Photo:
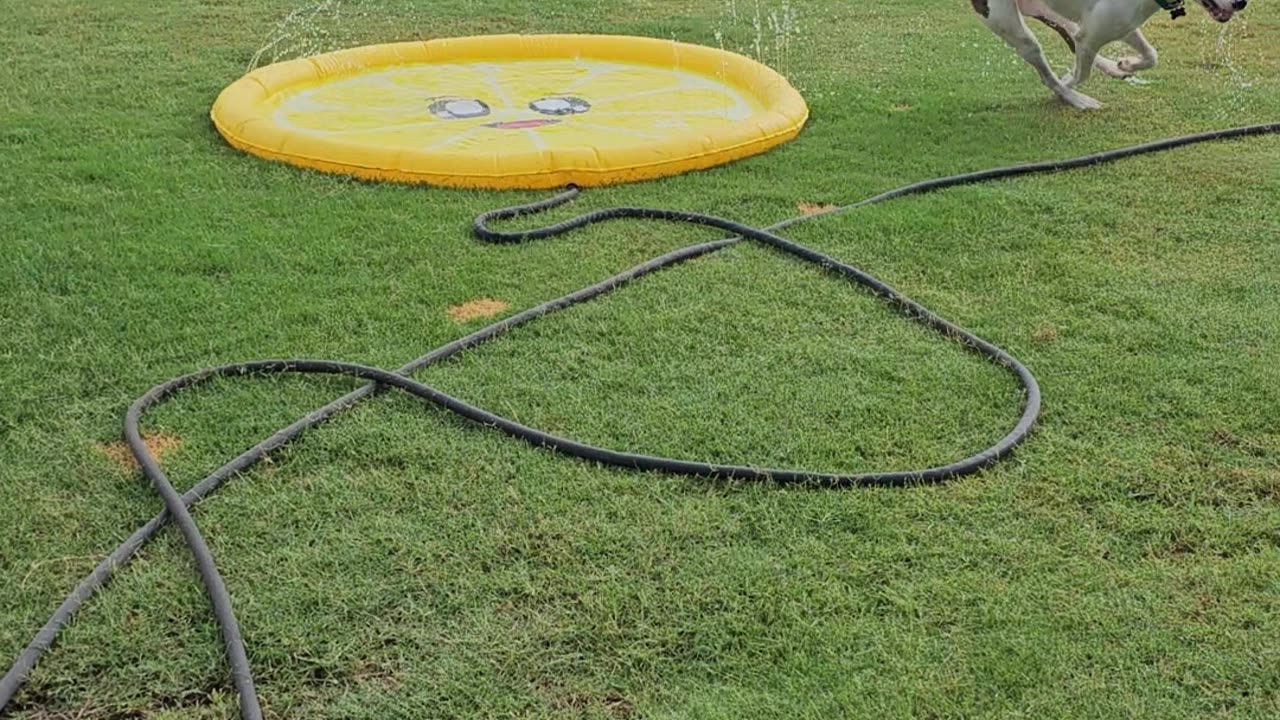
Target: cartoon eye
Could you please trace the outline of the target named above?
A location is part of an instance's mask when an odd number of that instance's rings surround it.
[[[545,115],[560,116],[585,113],[591,108],[591,104],[581,98],[566,96],[554,96],[541,98],[530,103],[528,108]]]
[[[478,99],[447,97],[434,100],[429,107],[429,111],[434,115],[446,120],[457,119],[469,119],[483,117],[490,114],[490,109],[488,105]]]

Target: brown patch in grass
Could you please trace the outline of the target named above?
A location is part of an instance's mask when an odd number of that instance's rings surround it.
[[[358,683],[376,686],[387,692],[395,692],[399,690],[402,684],[401,680],[392,668],[366,660],[358,664],[352,678]]]
[[[1232,488],[1235,492],[1254,499],[1269,502],[1280,502],[1280,469],[1270,468],[1233,468],[1226,473]]]
[[[604,699],[603,705],[605,709],[611,716],[621,718],[628,718],[632,716],[634,709],[633,704],[625,698],[615,693],[609,693]]]
[[[140,469],[127,443],[122,440],[110,443],[100,443],[95,446],[96,450],[123,470],[132,472]],[[144,445],[153,456],[161,460],[167,455],[178,449],[182,443],[181,439],[177,436],[165,433],[143,434]]]
[[[631,701],[614,691],[609,691],[601,697],[588,692],[576,691],[562,686],[552,681],[543,680],[536,683],[537,688],[552,707],[560,711],[568,711],[578,714],[593,708],[600,708],[610,717],[626,720],[634,715],[634,706]]]
[[[827,211],[834,210],[836,206],[828,204],[805,202],[797,202],[797,209],[805,216],[811,215]]]
[[[1243,438],[1228,430],[1224,429],[1218,429],[1213,432],[1211,436],[1214,443],[1224,447],[1234,448],[1253,456],[1265,456],[1267,452],[1266,448],[1246,438]]]
[[[1042,325],[1033,335],[1033,340],[1042,343],[1049,343],[1058,340],[1060,336],[1058,329],[1051,325]]]
[[[1164,539],[1148,548],[1147,557],[1154,559],[1165,559],[1174,560],[1194,555],[1200,554],[1203,549],[1201,539],[1176,531],[1172,536]]]
[[[890,110],[893,112],[904,112],[913,109],[913,106],[907,103],[896,103],[890,106]]]
[[[480,298],[449,307],[447,311],[450,317],[457,322],[465,322],[477,318],[491,317],[507,309],[510,305],[504,301],[488,298]]]

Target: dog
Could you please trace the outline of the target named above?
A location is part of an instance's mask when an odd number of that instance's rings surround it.
[[[1089,110],[1102,107],[1098,101],[1075,90],[1088,79],[1094,67],[1110,77],[1124,78],[1157,65],[1157,51],[1141,34],[1141,26],[1162,9],[1170,12],[1173,20],[1186,14],[1184,3],[1193,0],[971,0],[971,4],[986,25],[1037,71],[1041,80],[1058,98],[1076,109]],[[1028,17],[1039,20],[1060,35],[1075,55],[1074,70],[1063,78],[1057,77],[1047,62],[1041,46],[1024,21]],[[1196,0],[1216,22],[1225,23],[1246,6],[1249,0]],[[1114,41],[1122,41],[1136,51],[1137,55],[1116,61],[1098,54],[1101,48]]]

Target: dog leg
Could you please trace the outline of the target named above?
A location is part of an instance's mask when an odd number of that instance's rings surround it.
[[[987,26],[1037,71],[1043,84],[1062,100],[1077,109],[1097,109],[1102,105],[1094,99],[1080,93],[1062,83],[1049,66],[1041,46],[1027,26],[1015,0],[973,0],[973,5]]]
[[[1158,54],[1155,48],[1145,39],[1140,30],[1136,30],[1122,40],[1139,53],[1140,57],[1127,57],[1119,61],[1118,65],[1121,70],[1130,73],[1155,67],[1157,63]]]
[[[1083,34],[1077,38],[1076,61],[1074,70],[1060,81],[1066,86],[1074,89],[1088,80],[1098,52],[1098,46]]]
[[[1077,49],[1075,69],[1071,75],[1063,79],[1064,84],[1072,88],[1078,87],[1088,80],[1099,50],[1109,43],[1123,39],[1139,42],[1145,49],[1140,51],[1145,55],[1148,50],[1154,54],[1154,49],[1141,37],[1130,13],[1125,13],[1119,3],[1097,5],[1085,15],[1075,36]]]
[[[1073,54],[1077,51],[1075,37],[1079,32],[1079,25],[1054,11],[1040,0],[1017,0],[1018,7],[1025,16],[1037,19],[1059,35],[1067,45]],[[1129,77],[1131,73],[1124,70],[1117,62],[1099,54],[1096,58],[1094,63],[1098,70],[1111,77],[1121,79]]]

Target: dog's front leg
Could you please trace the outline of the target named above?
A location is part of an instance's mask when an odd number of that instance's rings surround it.
[[[1145,38],[1140,30],[1137,30],[1125,37],[1123,41],[1139,53],[1139,57],[1127,57],[1120,60],[1118,64],[1120,69],[1127,73],[1131,73],[1155,67],[1157,63],[1158,55],[1156,50]]]
[[[1075,88],[1087,81],[1101,48],[1110,43],[1124,38],[1137,49],[1154,64],[1154,51],[1140,34],[1140,27],[1154,11],[1155,3],[1150,3],[1150,7],[1136,8],[1133,4],[1114,0],[1098,0],[1082,19],[1076,37],[1076,60],[1074,71],[1062,80],[1064,85]],[[1120,64],[1118,68],[1127,72],[1140,68],[1141,62]]]
[[[1040,44],[1027,27],[1015,0],[974,0],[973,6],[988,27],[1011,47],[1029,64],[1034,68],[1044,84],[1065,102],[1078,109],[1096,109],[1101,105],[1094,99],[1077,92],[1061,82],[1048,64]]]
[[[1089,41],[1087,36],[1077,37],[1075,56],[1075,65],[1073,71],[1062,79],[1062,83],[1069,88],[1075,88],[1088,80],[1102,43],[1095,44]]]
[[[1075,37],[1080,31],[1080,26],[1048,7],[1043,0],[1017,0],[1017,5],[1024,16],[1037,19],[1059,35],[1067,45],[1074,56],[1076,49]],[[1116,62],[1098,53],[1095,62],[1096,69],[1111,77],[1123,79],[1129,77],[1132,72],[1125,70]]]

